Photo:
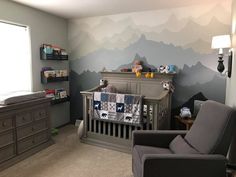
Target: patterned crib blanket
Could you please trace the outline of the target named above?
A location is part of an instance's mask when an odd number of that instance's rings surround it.
[[[94,92],[93,99],[93,117],[99,119],[106,119],[112,121],[124,122],[134,124],[138,124],[142,123],[142,116],[141,112],[142,104],[142,100],[143,96],[139,95],[135,95],[123,94],[112,93]]]

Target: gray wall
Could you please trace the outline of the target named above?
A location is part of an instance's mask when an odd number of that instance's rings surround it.
[[[232,48],[234,55],[233,53],[232,70],[232,77],[227,79],[226,92],[226,104],[235,108],[236,108],[236,81],[235,83],[236,77],[236,60],[235,62],[236,57],[235,53],[236,49],[236,0],[233,0],[232,3],[232,41]],[[232,143],[229,157],[231,162],[234,163],[236,163],[236,137],[235,135],[234,139],[233,143]]]
[[[43,90],[45,88],[66,88],[69,92],[69,84],[65,82],[65,83],[50,84],[46,85],[42,85],[40,79],[40,72],[42,67],[46,66],[50,66],[57,69],[68,68],[68,62],[64,61],[63,62],[57,61],[41,61],[39,54],[39,48],[42,43],[54,44],[66,49],[68,45],[67,42],[67,20],[44,12],[9,1],[1,0],[0,3],[0,19],[26,25],[30,27],[31,38],[32,60],[32,77],[33,79],[32,84],[33,91]],[[66,123],[70,121],[69,112],[69,103],[54,105],[51,110],[52,124],[53,127],[59,126]]]
[[[209,3],[205,2],[197,6],[193,6],[179,7],[177,2],[172,6],[177,8],[129,13],[69,20],[68,29],[68,39],[69,44],[71,77],[70,88],[71,92],[71,119],[77,119],[82,117],[82,99],[79,91],[92,88],[98,83],[100,76],[99,72],[105,67],[108,70],[120,70],[120,68],[130,66],[134,59],[141,60],[145,63],[157,67],[161,65],[172,64],[177,66],[179,71],[174,80],[175,91],[173,95],[172,104],[173,109],[179,107],[193,96],[200,95],[200,91],[209,99],[225,103],[226,77],[217,71],[217,50],[211,50],[211,42],[213,35],[230,34],[231,18],[231,0],[222,1]]]

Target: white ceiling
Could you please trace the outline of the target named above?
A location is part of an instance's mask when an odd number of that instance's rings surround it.
[[[210,2],[222,1],[220,0],[13,0],[13,1],[45,11],[68,19],[95,16],[109,15],[113,14],[142,11],[158,9],[173,8],[187,6],[200,4]]]

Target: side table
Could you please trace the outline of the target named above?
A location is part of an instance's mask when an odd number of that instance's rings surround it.
[[[177,121],[185,125],[186,126],[186,130],[189,130],[194,122],[194,118],[190,118],[186,117],[188,118],[183,118],[178,115],[177,115],[174,117],[178,120]]]

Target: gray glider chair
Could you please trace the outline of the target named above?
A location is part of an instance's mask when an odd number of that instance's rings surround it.
[[[202,106],[193,125],[189,131],[168,131],[163,130],[157,131],[134,131],[133,134],[132,161],[132,168],[134,177],[226,177],[226,167],[227,161],[226,157],[233,134],[233,131],[235,127],[235,123],[236,111],[228,106],[212,101],[206,101]]]

